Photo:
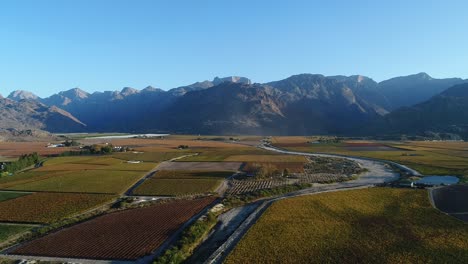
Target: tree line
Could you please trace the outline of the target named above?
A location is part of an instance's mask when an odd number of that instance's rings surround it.
[[[39,154],[35,152],[31,154],[25,154],[20,156],[17,161],[14,161],[9,163],[5,163],[2,167],[2,171],[10,173],[13,173],[19,171],[35,164],[39,163],[40,158]]]

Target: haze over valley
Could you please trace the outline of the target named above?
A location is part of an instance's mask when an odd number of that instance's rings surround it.
[[[456,139],[467,137],[466,105],[467,106],[466,80],[459,78],[435,79],[424,73],[392,78],[378,83],[366,76],[325,76],[318,74],[298,74],[282,80],[260,84],[243,77],[215,78],[211,81],[203,81],[165,91],[151,86],[141,89],[126,87],[121,90],[89,93],[77,87],[41,99],[31,91],[16,90],[0,101],[7,107],[2,108],[2,130],[44,130],[50,132],[155,132],[207,134],[305,135],[312,134],[325,134],[361,136],[406,134],[416,136],[444,133],[446,137]]]

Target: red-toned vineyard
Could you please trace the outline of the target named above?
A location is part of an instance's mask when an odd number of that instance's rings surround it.
[[[181,200],[135,209],[121,211],[105,215],[59,231],[25,244],[14,250],[11,254],[59,257],[123,260],[134,260],[150,254],[183,225],[188,220],[214,201],[216,197],[208,197],[194,200]]]

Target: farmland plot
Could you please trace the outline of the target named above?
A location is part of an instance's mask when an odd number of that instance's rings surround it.
[[[0,202],[0,221],[7,222],[19,222],[42,223],[51,223],[61,219],[93,208],[110,201],[116,197],[112,195],[94,194],[50,193],[35,193],[14,199],[13,199]]]
[[[457,220],[443,214],[431,207],[426,190],[378,188],[365,189],[304,196],[278,201],[272,204],[251,228],[228,257],[225,263],[468,263],[468,226]]]
[[[157,179],[153,179],[151,178],[144,181],[144,183],[134,190],[133,195],[154,196],[177,196],[192,195],[204,193],[214,192],[223,180],[221,179]]]
[[[194,170],[184,171],[177,170],[175,171],[163,170],[159,170],[150,178],[157,179],[213,179],[217,178],[219,179],[223,179],[233,174],[231,173],[233,172],[225,171],[198,171]]]
[[[227,161],[248,162],[284,162],[282,163],[291,162],[304,163],[308,160],[303,156],[295,155],[233,155],[224,160]]]
[[[133,152],[117,153],[113,154],[113,157],[124,160],[137,160],[147,162],[159,162],[168,160],[185,155],[191,154],[193,153],[183,152],[140,152],[137,151]]]
[[[163,170],[183,170],[188,171],[186,170],[208,171],[238,171],[242,164],[241,162],[162,162],[158,167],[158,169]]]
[[[298,183],[298,179],[257,179],[259,180],[253,179],[245,179],[241,180],[234,180],[230,181],[230,187],[227,194],[234,195],[245,194],[259,190],[270,189],[276,187]]]
[[[13,236],[27,231],[33,228],[33,226],[29,225],[18,225],[4,224],[0,224],[0,243],[3,241],[5,241]]]
[[[151,178],[147,179],[139,186],[133,192],[134,195],[154,196],[175,196],[192,195],[196,194],[214,192],[224,179],[232,174],[231,172],[221,171],[179,171],[181,170],[171,171],[164,170],[162,171],[157,171]]]
[[[8,200],[13,199],[30,194],[31,193],[17,192],[4,192],[0,191],[0,202]]]
[[[181,200],[154,205],[142,208],[120,211],[102,216],[53,233],[25,244],[14,250],[11,254],[45,256],[121,260],[134,260],[150,254],[155,250],[187,221],[214,201],[213,197],[192,200]]]
[[[245,166],[241,169],[244,171],[248,173],[254,173],[254,172],[257,167],[266,166],[271,166],[279,170],[280,171],[284,171],[286,168],[289,172],[294,173],[302,173],[304,172],[304,168],[305,162],[249,162],[245,164]]]
[[[11,190],[32,191],[66,192],[100,193],[117,194],[124,191],[141,178],[144,174],[144,172],[138,171],[117,171],[95,170],[82,170],[80,171],[64,172],[56,174],[52,177],[46,174],[46,178],[34,180],[29,182],[10,185],[7,189]]]

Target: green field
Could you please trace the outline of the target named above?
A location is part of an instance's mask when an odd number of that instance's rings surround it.
[[[32,229],[33,227],[34,226],[26,225],[18,225],[4,224],[0,224],[0,242],[4,241],[13,236],[27,231]]]
[[[93,157],[85,156],[80,156],[76,157],[60,157],[49,160],[45,162],[43,167],[37,169],[34,171],[59,171],[82,170],[107,170],[138,171],[148,171],[155,167],[158,163],[151,162],[129,163],[125,160],[104,156]]]
[[[337,192],[305,196],[283,200],[274,203],[251,228],[228,257],[225,263],[468,263],[468,225],[442,213],[431,207],[426,190],[374,188],[367,189]]]
[[[117,171],[95,170],[83,170],[81,171],[64,172],[63,174],[56,174],[52,177],[31,181],[26,183],[16,184],[6,189],[10,190],[27,191],[39,191],[62,192],[73,192],[96,193],[118,194],[123,192],[129,188],[141,178],[146,173],[139,171]]]
[[[8,200],[17,198],[23,196],[30,194],[28,193],[10,192],[1,192],[0,190],[0,202]]]
[[[134,190],[133,194],[137,195],[160,196],[177,196],[192,195],[211,192],[215,191],[222,181],[222,179],[208,179],[147,179],[144,183]]]
[[[150,162],[146,162],[134,164],[108,156],[98,156],[94,157],[86,156],[74,156],[72,157],[58,157],[47,160],[42,167],[10,176],[0,178],[0,189],[23,191],[69,192],[99,193],[118,194],[125,191],[135,183],[149,171],[153,169],[157,164]]]
[[[137,195],[162,196],[178,196],[199,194],[212,192],[216,190],[216,189],[226,177],[232,175],[232,172],[220,171],[179,171],[161,170],[163,171],[158,171],[150,178],[145,180],[139,187],[135,189],[133,193]]]

